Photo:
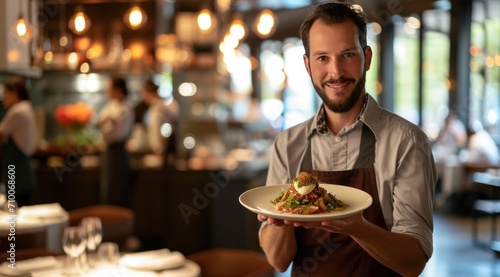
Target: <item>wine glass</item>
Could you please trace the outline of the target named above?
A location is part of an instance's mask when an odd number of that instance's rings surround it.
[[[97,248],[101,242],[103,237],[102,224],[100,217],[86,217],[81,220],[80,225],[85,230],[85,234],[87,239],[88,265],[91,267],[95,267],[95,253]]]
[[[70,276],[78,276],[80,273],[80,264],[79,266],[80,255],[84,252],[86,245],[86,240],[85,233],[82,227],[71,226],[65,228],[63,234],[62,243],[64,252],[67,254],[67,258],[68,264],[66,273]]]

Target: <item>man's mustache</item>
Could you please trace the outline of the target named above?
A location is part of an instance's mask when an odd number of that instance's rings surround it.
[[[341,84],[349,82],[355,82],[355,80],[354,79],[343,77],[341,77],[337,79],[329,79],[323,82],[322,83],[323,86],[330,84]]]

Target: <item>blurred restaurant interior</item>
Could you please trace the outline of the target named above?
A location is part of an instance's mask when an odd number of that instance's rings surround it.
[[[0,0],[0,85],[12,74],[25,76],[36,116],[37,130],[37,149],[32,158],[37,187],[30,200],[31,205],[58,203],[68,213],[103,204],[100,195],[100,173],[103,138],[95,126],[95,119],[107,101],[107,81],[116,75],[125,79],[130,93],[128,99],[135,107],[134,129],[126,145],[132,161],[131,185],[125,207],[133,212],[133,240],[127,247],[134,251],[168,248],[189,255],[211,249],[227,248],[260,251],[257,238],[259,224],[255,216],[240,205],[237,197],[246,190],[265,184],[270,147],[276,134],[313,116],[321,101],[314,91],[302,61],[303,48],[297,31],[303,19],[320,0]],[[453,111],[466,127],[481,125],[500,146],[500,0],[359,0],[346,1],[361,5],[369,21],[368,42],[374,51],[372,65],[367,74],[366,90],[385,108],[398,114],[421,127],[432,142],[436,139],[449,112]],[[500,164],[468,164],[463,151],[436,158],[441,181],[436,196],[436,208],[471,215],[475,203],[470,203],[470,210],[455,208],[452,202],[458,199],[488,198],[491,187],[474,181],[473,173],[488,172],[496,178]],[[158,85],[159,95],[167,102],[176,101],[180,108],[176,124],[162,126],[161,132],[168,139],[169,148],[159,155],[147,149],[143,128],[145,111],[142,105],[141,87],[149,77]],[[78,128],[69,128],[58,117],[56,111],[62,107],[85,118]],[[133,8],[143,13],[133,23],[131,14]],[[81,12],[86,16],[75,19],[77,12]],[[2,105],[0,118],[6,113]],[[25,25],[20,33],[19,23]]]

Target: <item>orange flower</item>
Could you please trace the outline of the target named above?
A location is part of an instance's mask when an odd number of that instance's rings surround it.
[[[93,108],[81,101],[74,104],[63,105],[59,105],[56,109],[54,113],[55,118],[61,126],[66,127],[71,127],[71,126],[79,128],[83,127],[90,119],[93,113]]]

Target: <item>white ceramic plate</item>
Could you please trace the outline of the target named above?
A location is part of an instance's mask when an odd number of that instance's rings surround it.
[[[371,206],[373,199],[369,194],[361,190],[346,186],[320,183],[320,187],[322,187],[342,201],[349,205],[344,211],[336,211],[305,215],[280,212],[272,205],[270,201],[278,196],[281,191],[287,189],[289,185],[264,186],[248,190],[240,195],[239,200],[242,205],[249,210],[255,213],[278,219],[285,219],[295,221],[320,221],[346,217],[360,212]]]

